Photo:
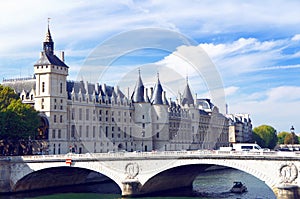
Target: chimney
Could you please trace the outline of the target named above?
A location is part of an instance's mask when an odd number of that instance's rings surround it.
[[[64,51],[61,51],[60,56],[61,60],[64,62],[65,62],[64,53]]]

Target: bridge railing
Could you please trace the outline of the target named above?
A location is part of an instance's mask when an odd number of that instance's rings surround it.
[[[276,157],[280,156],[285,157],[300,157],[300,151],[290,152],[265,151],[260,152],[248,151],[230,151],[208,150],[195,150],[193,151],[163,151],[141,152],[126,152],[104,153],[94,153],[78,154],[72,153],[56,155],[43,155],[21,156],[0,156],[0,161],[50,161],[59,159],[63,160],[67,158],[78,159],[93,159],[98,158],[109,159],[113,158],[132,157],[156,157],[160,156],[167,157],[172,157],[176,156],[180,157],[185,156],[231,156],[269,156]]]

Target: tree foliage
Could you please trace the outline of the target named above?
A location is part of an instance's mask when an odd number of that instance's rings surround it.
[[[276,131],[273,127],[266,125],[262,125],[258,127],[255,127],[253,130],[253,137],[254,141],[255,141],[262,147],[264,147],[272,149],[276,146],[277,142],[277,138]]]
[[[284,142],[287,135],[291,134],[290,133],[285,131],[281,131],[283,132],[278,133],[277,137],[278,139],[278,144],[285,144],[285,142]]]
[[[298,136],[296,135],[294,134],[296,133],[290,133],[285,137],[284,142],[284,144],[299,144]]]
[[[37,127],[38,129],[40,118],[39,120],[38,112],[33,109],[30,105],[22,103],[18,96],[11,88],[0,85],[0,139],[13,140],[28,139],[30,135],[33,138],[37,132]]]
[[[15,100],[19,99],[19,97],[14,91],[14,90],[9,87],[4,86],[0,85],[0,111],[5,110],[11,102],[11,101],[15,99]]]

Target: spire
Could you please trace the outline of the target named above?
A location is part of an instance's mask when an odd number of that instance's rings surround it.
[[[153,105],[154,104],[164,104],[163,101],[162,94],[163,90],[159,79],[159,73],[157,73],[157,82],[155,86],[151,101]]]
[[[131,98],[133,102],[137,103],[144,102],[145,102],[144,95],[144,87],[141,77],[140,72],[140,68],[139,70],[139,77],[137,82],[133,93]]]
[[[194,104],[194,100],[192,95],[191,92],[188,82],[188,77],[186,77],[186,86],[184,92],[182,96],[182,102],[181,100],[182,105],[188,104],[186,105]]]
[[[46,35],[45,42],[43,44],[43,48],[45,53],[48,54],[53,54],[54,50],[54,43],[52,39],[49,25],[50,21],[50,18],[48,18],[48,29]]]

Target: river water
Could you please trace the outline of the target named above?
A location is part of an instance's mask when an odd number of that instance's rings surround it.
[[[222,199],[220,198],[229,199],[275,199],[276,197],[272,191],[265,183],[250,175],[241,171],[232,169],[220,170],[212,171],[200,174],[195,180],[193,186],[194,192],[193,196],[185,197],[151,197],[135,198],[138,199],[189,199],[193,198],[206,199]],[[88,185],[55,189],[20,194],[7,196],[0,196],[0,199],[19,199],[23,198],[38,199],[120,199],[122,198],[120,194],[115,194],[115,185],[103,184],[95,184],[91,185]],[[242,181],[247,187],[248,191],[241,194],[230,193],[229,191],[234,181]]]

